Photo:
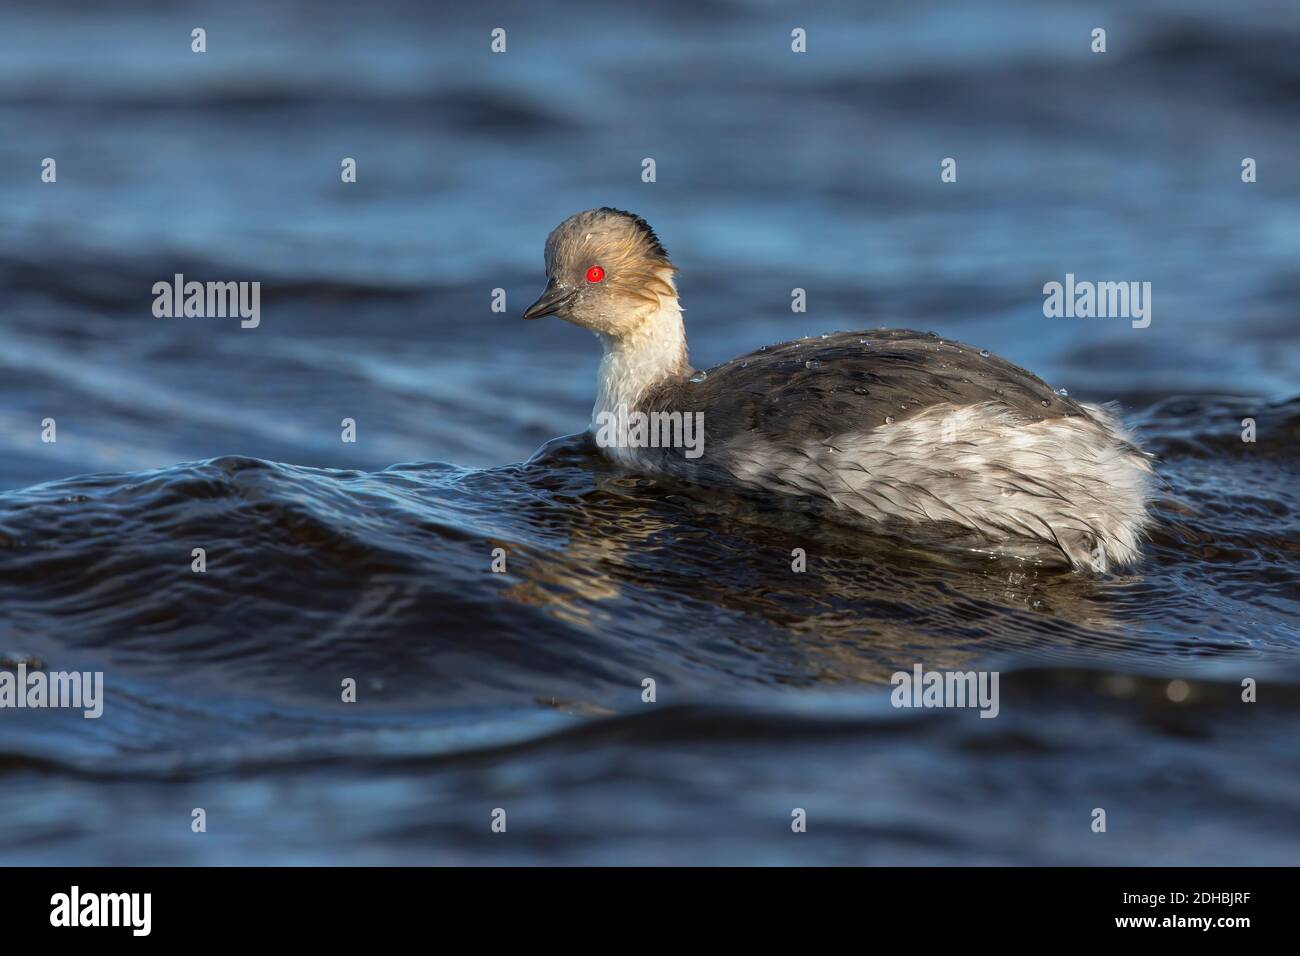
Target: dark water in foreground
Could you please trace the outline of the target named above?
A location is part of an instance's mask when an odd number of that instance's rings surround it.
[[[511,53],[486,60],[487,23],[413,3],[292,7],[229,3],[159,13],[71,6],[9,14],[0,38],[0,358],[0,657],[106,674],[103,718],[58,711],[0,711],[0,863],[1294,863],[1300,856],[1300,417],[1297,333],[1300,239],[1298,14],[1283,4],[1230,12],[1196,4],[929,6],[867,16],[833,5],[809,17],[810,55],[788,54],[789,15],[778,7],[695,3],[616,12],[577,4],[581,32],[525,3],[492,11],[511,30]],[[634,209],[654,223],[681,267],[694,362],[705,367],[761,344],[835,329],[892,325],[929,329],[994,350],[1084,400],[1120,399],[1160,463],[1159,526],[1135,572],[1096,580],[988,556],[933,556],[617,473],[576,437],[591,404],[596,345],[577,329],[516,319],[539,288],[541,240],[568,212],[602,203]],[[173,275],[264,282],[262,325],[152,318],[150,286]],[[1153,325],[1043,319],[1041,286],[1065,275],[1154,283]],[[891,708],[888,675],[914,666],[1000,671],[1000,715]],[[168,46],[199,22],[214,39],[206,60]],[[1101,61],[1080,40],[1101,16],[1113,42]],[[57,186],[10,173],[59,157]],[[959,156],[959,183],[939,188],[938,158]],[[360,160],[355,190],[336,182],[343,155]],[[1239,182],[1241,156],[1259,159],[1260,182]],[[808,288],[808,314],[788,311],[792,287]],[[658,158],[659,182],[638,182],[645,155]],[[508,290],[509,313],[487,311],[494,287]],[[341,418],[358,420],[357,444],[339,442]],[[808,810],[808,833],[790,833],[793,807]],[[208,833],[190,833],[192,808],[208,811]],[[39,441],[43,418],[58,420],[58,443]],[[190,573],[194,547],[207,549],[208,573]],[[1107,809],[1108,833],[1090,832],[1094,807]],[[508,574],[488,570],[496,547],[507,550]],[[1245,677],[1258,681],[1258,703],[1240,702]],[[338,701],[347,677],[358,681],[357,704]],[[808,572],[791,573],[794,547],[808,551]],[[488,829],[496,807],[508,812],[506,835]],[[1240,441],[1244,417],[1257,420],[1258,442]],[[657,681],[657,704],[640,701],[645,677]]]
[[[1161,507],[1162,526],[1140,573],[1096,581],[984,557],[939,562],[809,525],[778,525],[610,471],[577,438],[557,441],[524,465],[481,470],[410,464],[375,473],[324,471],[232,457],[133,475],[72,479],[4,495],[0,526],[7,643],[60,669],[104,670],[111,696],[100,720],[44,710],[5,714],[3,843],[12,859],[63,861],[71,852],[105,862],[365,861],[836,862],[1294,862],[1299,792],[1296,484],[1287,478],[1300,448],[1300,406],[1269,409],[1286,447],[1228,462],[1219,442],[1197,429],[1215,404],[1180,402],[1147,417],[1172,486]],[[882,682],[918,661],[928,668],[1001,670],[1000,715],[989,721],[970,711],[900,711],[889,706]],[[802,838],[788,831],[791,808],[803,806],[816,826]],[[189,810],[206,808],[211,832],[189,834]],[[207,547],[209,572],[190,573],[190,547]],[[488,833],[494,808],[506,808],[509,838]],[[1259,681],[1260,703],[1239,702],[1242,677]],[[809,571],[790,572],[790,547],[809,550]],[[343,677],[358,681],[358,703],[338,702]],[[494,547],[507,549],[509,574],[489,572]],[[1089,813],[1106,808],[1110,832],[1091,834]],[[642,678],[656,679],[658,703],[640,701]]]

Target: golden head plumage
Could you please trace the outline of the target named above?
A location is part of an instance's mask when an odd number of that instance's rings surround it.
[[[642,218],[626,211],[603,207],[574,214],[554,229],[545,243],[545,265],[549,282],[541,297],[523,315],[528,320],[551,314],[601,334],[616,337],[633,332],[644,319],[658,311],[665,300],[677,298],[673,276],[677,270],[651,227]]]

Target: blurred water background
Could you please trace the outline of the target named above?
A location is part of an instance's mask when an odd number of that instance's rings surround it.
[[[1300,291],[1300,7],[1280,2],[781,4],[280,3],[6,4],[0,18],[0,659],[107,672],[105,715],[0,710],[0,859],[7,863],[1294,863],[1300,840],[1300,520],[1297,296]],[[601,204],[634,210],[653,223],[679,267],[693,362],[703,368],[763,344],[826,331],[887,325],[931,330],[993,350],[1085,400],[1119,399],[1161,463],[1160,525],[1137,572],[1093,581],[1002,560],[944,561],[664,489],[605,467],[578,438],[539,445],[586,427],[599,346],[582,330],[517,318],[542,287],[542,240],[569,213]],[[1001,670],[1001,715],[890,708],[888,675],[915,665]],[[1043,318],[1043,283],[1078,278],[1153,283],[1152,323]],[[262,321],[154,318],[152,286],[180,272],[188,279],[262,282]],[[509,549],[509,574],[488,573],[492,547]],[[790,548],[809,550],[809,573],[790,574]],[[339,703],[341,678],[358,680],[358,703]],[[791,808],[808,810],[808,834],[790,833]],[[208,549],[208,573],[190,573],[191,548]],[[207,808],[209,832],[190,833],[191,808]],[[1090,832],[1092,808],[1107,808],[1109,833]],[[495,807],[509,812],[507,836],[488,830]],[[1259,680],[1259,703],[1240,702],[1244,677]],[[790,52],[792,28],[808,30],[808,53]],[[942,158],[958,160],[958,182],[940,183]],[[57,159],[58,183],[40,182],[42,158]],[[342,158],[357,159],[358,182],[340,183]],[[807,289],[808,312],[789,311],[793,287]],[[341,419],[356,419],[359,441],[339,441]],[[207,30],[207,54],[190,52],[193,27]],[[507,53],[489,52],[494,27],[507,30]],[[1241,182],[1242,158],[1257,160],[1258,183]],[[641,702],[642,678],[657,680],[658,703]],[[1107,29],[1107,53],[1089,51],[1095,26]],[[57,420],[58,442],[40,441],[42,419]],[[507,290],[508,312],[489,310],[495,287]],[[640,181],[643,158],[656,159],[657,183]],[[1256,419],[1258,441],[1240,441],[1244,417]]]

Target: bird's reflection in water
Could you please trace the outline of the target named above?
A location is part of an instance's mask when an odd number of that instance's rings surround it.
[[[586,436],[572,436],[548,445],[521,468],[553,484],[562,473],[587,476],[568,496],[572,507],[547,510],[545,539],[557,542],[554,548],[531,547],[511,556],[512,585],[503,594],[512,601],[540,606],[567,623],[594,630],[628,626],[628,617],[654,617],[657,603],[665,617],[681,620],[695,602],[729,614],[728,640],[755,653],[770,653],[776,644],[803,657],[807,683],[879,683],[919,662],[930,668],[958,669],[1005,652],[1063,658],[1100,646],[1122,646],[1105,595],[1124,580],[1089,577],[1017,558],[957,549],[938,550],[840,527],[808,514],[767,508],[756,502],[709,490],[686,488],[623,473],[604,462]]]

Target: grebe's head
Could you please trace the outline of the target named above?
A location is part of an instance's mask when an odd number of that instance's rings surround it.
[[[673,276],[676,270],[651,227],[641,218],[629,212],[603,207],[578,213],[565,220],[549,235],[545,247],[546,273],[549,281],[541,297],[522,314],[526,320],[552,315],[616,340],[635,331],[668,300],[677,299]]]

